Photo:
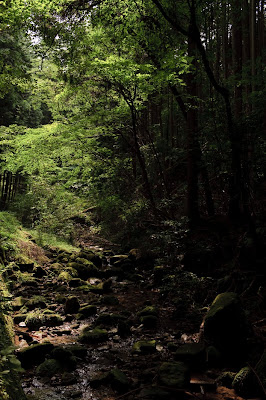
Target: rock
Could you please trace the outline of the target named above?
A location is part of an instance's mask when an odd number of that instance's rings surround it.
[[[101,274],[100,273],[97,267],[90,261],[84,259],[83,263],[81,262],[70,262],[68,265],[68,267],[73,268],[77,271],[78,275],[78,277],[84,280],[85,280],[91,277],[97,277]],[[82,261],[83,259],[78,259]]]
[[[83,285],[86,284],[86,281],[83,280],[79,278],[74,278],[70,279],[68,283],[69,285],[69,287],[71,287],[75,288]]]
[[[34,263],[17,263],[18,266],[21,272],[27,272],[32,273],[34,268]]]
[[[12,308],[14,311],[18,311],[19,309],[23,307],[27,300],[21,296],[14,298],[12,302]]]
[[[216,297],[204,319],[204,338],[207,343],[216,347],[222,354],[224,359],[228,361],[241,360],[246,356],[246,342],[249,332],[247,321],[244,311],[241,306],[239,298],[236,293],[227,292],[220,294]]]
[[[36,344],[26,347],[22,349],[17,352],[17,356],[20,361],[23,368],[28,368],[33,365],[37,365],[43,362],[47,354],[48,354],[53,350],[54,346],[54,345],[48,342],[49,343],[44,343]]]
[[[96,267],[100,268],[102,265],[102,260],[99,254],[95,254],[94,252],[87,250],[88,251],[84,250],[81,253],[80,251],[79,257],[87,260],[92,262]]]
[[[254,373],[250,367],[247,366],[243,368],[236,374],[232,384],[233,389],[235,390],[237,394],[245,398],[252,397],[256,397],[261,395],[262,394],[262,390],[258,382],[258,380]]]
[[[47,306],[45,298],[42,296],[33,296],[33,298],[32,298],[25,303],[26,307],[30,310],[35,310],[33,309],[38,308],[45,309]]]
[[[84,328],[80,335],[79,340],[82,343],[88,343],[86,344],[93,343],[99,343],[108,340],[108,334],[106,330],[105,329],[101,329],[98,327],[97,327],[92,330],[91,330],[89,326]]]
[[[127,391],[130,385],[129,381],[125,374],[120,370],[116,368],[110,371],[109,374],[110,383],[113,389],[119,392],[123,392],[122,393]]]
[[[54,348],[50,354],[51,357],[59,361],[64,368],[64,370],[71,371],[75,369],[77,364],[77,362],[76,357],[74,357],[71,351],[67,349],[62,346],[58,346]]]
[[[148,306],[143,309],[139,312],[136,314],[140,317],[150,315],[158,316],[158,312],[156,308],[157,307],[150,305],[152,306]]]
[[[208,366],[212,367],[216,367],[221,365],[223,360],[221,352],[214,347],[215,346],[208,346],[206,350],[206,353]]]
[[[77,313],[80,308],[80,304],[78,298],[76,296],[72,296],[68,298],[67,298],[64,309],[66,315],[67,314],[73,314]]]
[[[25,321],[27,327],[32,330],[36,330],[40,328],[42,326],[46,326],[51,327],[58,326],[63,324],[63,320],[61,316],[59,314],[55,314],[52,312],[37,312],[33,311],[27,315],[27,317]]]
[[[118,322],[118,335],[123,338],[127,337],[131,335],[130,324],[129,326],[128,322],[122,320]]]
[[[155,329],[157,327],[158,319],[156,316],[152,315],[145,315],[140,318],[141,325],[142,323],[144,327],[146,329]]]
[[[132,350],[133,353],[139,353],[148,354],[156,352],[156,341],[154,340],[146,341],[148,340],[141,340],[134,343]]]
[[[27,314],[22,314],[18,313],[20,314],[16,314],[13,318],[14,323],[17,324],[18,324],[25,321],[27,317]]]
[[[165,362],[160,366],[159,371],[158,379],[160,384],[167,387],[173,387],[179,389],[183,389],[189,385],[190,379],[190,375],[188,367],[184,363],[180,362]]]
[[[116,325],[118,322],[119,321],[124,319],[125,317],[118,314],[114,314],[102,313],[104,314],[100,314],[96,321],[96,323],[97,325],[112,326]]]
[[[97,312],[97,307],[94,305],[86,305],[88,306],[81,307],[78,312],[84,317],[86,318],[96,314]]]
[[[73,344],[68,346],[68,350],[76,357],[82,359],[86,358],[87,354],[87,350],[86,347],[83,346],[78,344]]]
[[[116,368],[108,372],[98,374],[93,378],[91,379],[90,384],[93,388],[97,388],[102,385],[111,385],[113,389],[119,392],[124,392],[128,390],[129,386],[129,381],[125,374],[120,370]]]
[[[201,343],[187,343],[185,344],[180,346],[175,353],[175,358],[177,361],[181,361],[189,365],[194,369],[203,366],[205,362],[206,358],[205,348],[203,344]]]
[[[116,262],[120,261],[124,260],[123,261],[128,259],[128,255],[113,255],[115,256],[111,256],[110,259],[110,265],[114,265]]]
[[[53,359],[48,359],[46,360],[38,366],[36,371],[38,376],[39,375],[45,377],[51,377],[58,373],[62,371],[62,367],[61,363],[57,360]]]

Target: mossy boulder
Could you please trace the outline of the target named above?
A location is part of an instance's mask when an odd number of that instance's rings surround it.
[[[51,327],[58,326],[63,324],[63,320],[61,316],[50,311],[51,310],[45,310],[43,313],[42,310],[36,310],[38,311],[33,311],[28,314],[25,321],[27,327],[32,330],[36,330],[40,328],[42,326],[46,326]]]
[[[204,324],[204,338],[207,343],[214,346],[222,353],[225,360],[240,360],[244,358],[246,354],[246,341],[250,332],[246,317],[238,296],[236,293],[228,292],[218,294],[205,317]]]
[[[93,388],[96,388],[102,385],[109,385],[115,390],[122,393],[128,390],[130,383],[128,379],[124,373],[119,369],[115,368],[110,371],[98,374],[96,376],[91,379],[90,384]]]
[[[26,347],[22,349],[17,352],[17,356],[20,361],[23,368],[28,368],[34,365],[37,365],[43,362],[47,354],[48,354],[53,350],[54,346],[54,345],[48,342],[49,343],[44,343],[36,344]]]
[[[70,262],[68,265],[68,267],[73,268],[77,271],[78,277],[84,280],[85,280],[91,277],[97,277],[101,274],[100,273],[97,267],[90,261],[84,259],[78,258],[75,260],[80,260],[80,262],[74,261],[76,262]]]
[[[75,296],[70,296],[66,301],[64,309],[66,315],[67,314],[73,314],[77,313],[80,308],[80,304],[78,298]]]
[[[167,391],[167,389],[156,386],[149,386],[151,387],[147,387],[143,388],[137,397],[137,399],[142,400],[170,400],[171,398],[171,392],[169,391]],[[182,400],[183,398],[182,394],[181,392],[178,396],[178,400]]]
[[[88,251],[84,250],[79,253],[79,258],[82,258],[87,260],[91,262],[98,268],[100,268],[102,265],[102,258],[100,254],[95,253],[92,251],[86,250]]]
[[[147,306],[137,313],[138,317],[140,317],[150,315],[158,316],[158,311],[156,307],[151,305],[152,306]]]
[[[62,364],[57,360],[52,358],[46,360],[38,366],[36,371],[37,373],[37,375],[39,375],[43,377],[51,377],[58,373],[63,371]]]
[[[232,384],[236,375],[236,373],[231,371],[224,371],[217,379],[217,383],[222,386],[224,386],[231,389],[232,388]]]
[[[45,309],[47,307],[46,300],[43,296],[33,296],[32,298],[25,303],[25,305],[28,309],[29,310],[35,310],[33,309],[38,308]]]
[[[64,370],[71,371],[75,369],[77,364],[77,362],[76,358],[70,350],[62,346],[58,346],[54,348],[50,354],[50,357],[55,359],[59,361],[64,367]]]
[[[68,346],[67,345],[68,350],[72,353],[72,355],[79,359],[85,359],[87,355],[87,349],[83,345],[77,344],[72,344]]]
[[[12,309],[15,311],[17,311],[21,309],[27,301],[28,300],[21,296],[17,297],[12,300]]]
[[[175,360],[184,362],[185,363],[193,367],[193,369],[200,367],[205,363],[206,357],[205,346],[201,343],[187,343],[185,344],[180,346],[175,353]]]
[[[110,259],[110,265],[114,265],[117,261],[118,262],[124,261],[129,259],[128,256],[129,255],[113,255],[115,256],[111,256]]]
[[[100,315],[99,316],[96,321],[96,323],[97,325],[112,326],[116,325],[119,321],[125,319],[124,316],[123,316],[119,314],[108,313],[104,313]]]
[[[78,312],[80,314],[84,317],[86,318],[96,314],[97,312],[97,307],[94,305],[88,305],[81,307]]]
[[[108,340],[108,334],[106,330],[98,327],[93,328],[95,329],[90,329],[90,327],[89,326],[84,328],[79,337],[79,341],[82,343],[88,343],[86,344],[95,343],[99,343]]]
[[[188,366],[182,362],[164,362],[160,367],[158,373],[158,377],[159,383],[163,386],[169,387],[173,387],[177,389],[182,389],[186,388],[189,384],[190,380],[190,375]]]
[[[141,340],[134,343],[132,350],[133,353],[146,354],[150,354],[156,352],[156,341],[154,340],[149,340],[151,341],[145,340]]]

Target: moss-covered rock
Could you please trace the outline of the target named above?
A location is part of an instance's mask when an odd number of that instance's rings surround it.
[[[263,387],[266,388],[266,351],[265,349],[256,367],[256,373],[257,373]]]
[[[240,360],[245,356],[246,344],[246,340],[249,333],[249,329],[245,314],[237,294],[231,292],[227,292],[218,295],[214,301],[205,317],[204,324],[204,338],[209,345],[214,345],[223,355],[226,360]]]
[[[43,377],[51,377],[58,373],[63,371],[62,364],[57,360],[52,358],[46,360],[38,366],[36,371],[38,375],[42,376]]]
[[[33,311],[28,314],[25,321],[27,327],[32,330],[36,330],[40,328],[42,326],[47,326],[51,327],[58,326],[63,324],[63,320],[61,316],[59,314],[55,314],[49,310],[47,310],[43,311],[38,309],[38,310]]]
[[[74,356],[77,358],[83,359],[86,358],[87,354],[87,348],[79,344],[72,344],[67,347],[68,349],[72,354]]]
[[[158,311],[156,307],[151,305],[152,306],[147,306],[137,313],[138,316],[140,317],[150,315],[158,316]]]
[[[124,316],[120,315],[121,314],[107,313],[102,313],[104,314],[100,314],[96,321],[96,323],[97,325],[112,326],[116,325],[119,321],[125,319]]]
[[[161,385],[168,387],[173,387],[178,389],[182,389],[188,386],[190,381],[190,376],[189,369],[187,365],[181,362],[165,362],[160,366],[158,374],[158,379]]]
[[[149,386],[151,387],[147,387],[143,388],[137,397],[137,399],[144,400],[167,400],[171,399],[171,392],[166,390],[167,389],[156,386]],[[181,392],[178,397],[178,400],[182,400],[183,397]]]
[[[90,384],[93,388],[96,388],[102,385],[109,385],[115,390],[122,393],[128,390],[130,384],[128,379],[124,373],[120,370],[116,368],[110,371],[102,373],[99,373],[91,379]]]
[[[217,383],[222,386],[224,386],[231,389],[232,388],[232,384],[237,373],[229,371],[224,371],[217,379]]]
[[[205,362],[206,358],[206,354],[204,345],[201,343],[187,343],[179,347],[175,353],[175,358],[177,361],[181,361],[193,367],[194,369],[202,366]]]
[[[80,304],[78,298],[76,296],[72,296],[68,298],[67,298],[64,309],[66,315],[67,314],[73,314],[77,313],[80,307]]]
[[[245,398],[258,396],[262,394],[262,390],[260,386],[257,378],[253,371],[250,367],[247,366],[243,368],[236,374],[234,379],[232,383],[232,386],[236,393]]]
[[[97,307],[94,305],[88,305],[81,307],[78,312],[80,314],[84,317],[86,318],[96,314],[97,312]]]
[[[47,307],[46,300],[43,296],[39,296],[37,295],[35,296],[34,296],[29,300],[25,303],[25,305],[28,309],[29,310],[35,310],[33,309],[38,308],[45,309]]]
[[[84,259],[85,265],[84,263],[75,261],[76,262],[70,262],[68,265],[68,267],[73,268],[77,271],[78,275],[78,277],[84,280],[85,280],[91,277],[96,277],[100,275],[100,273],[98,269],[91,261],[85,260]]]
[[[156,341],[154,340],[149,340],[151,341],[145,340],[141,340],[134,343],[132,350],[133,353],[139,353],[148,354],[156,352]]]
[[[75,369],[77,364],[77,360],[76,358],[70,350],[62,346],[58,346],[54,348],[50,354],[51,358],[53,358],[59,361],[63,366],[64,370],[71,371]]]
[[[54,346],[53,344],[49,343],[42,343],[38,344],[35,344],[28,347],[23,348],[18,351],[17,356],[20,361],[23,368],[28,368],[34,365],[37,365],[43,362],[47,354],[48,354],[53,350]]]
[[[15,311],[17,311],[21,309],[27,301],[28,300],[21,296],[14,298],[12,302],[12,309]]]
[[[92,343],[99,343],[108,340],[108,334],[106,330],[98,327],[95,327],[95,328],[91,330],[90,327],[85,327],[81,333],[79,339],[80,342],[89,344]]]

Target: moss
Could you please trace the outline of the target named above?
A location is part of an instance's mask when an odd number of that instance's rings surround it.
[[[28,328],[34,330],[38,329],[42,326],[57,326],[62,324],[63,320],[61,316],[57,314],[54,314],[53,311],[49,310],[40,310],[38,309],[33,311],[28,314],[26,319],[25,322]]]
[[[164,386],[170,387],[174,387],[179,389],[183,389],[184,388],[189,384],[190,380],[189,370],[188,368],[184,363],[180,362],[165,362],[160,366],[159,371],[159,379],[160,383]]]
[[[90,330],[90,327],[85,327],[82,332],[79,338],[79,341],[82,343],[97,343],[106,341],[108,338],[108,334],[106,330],[101,328],[97,327],[92,330]]]
[[[156,341],[154,340],[147,341],[145,340],[141,340],[134,343],[132,350],[133,353],[154,353],[156,350]]]
[[[81,307],[78,312],[85,317],[89,317],[96,314],[97,312],[97,307],[94,305],[86,305],[88,306]]]
[[[156,308],[157,307],[152,306],[148,306],[146,307],[139,312],[138,313],[137,315],[140,317],[149,315],[158,316],[158,312]]]
[[[62,371],[62,366],[60,362],[58,360],[54,359],[48,359],[43,362],[43,363],[39,365],[36,371],[38,375],[45,377],[51,377],[58,373]]]

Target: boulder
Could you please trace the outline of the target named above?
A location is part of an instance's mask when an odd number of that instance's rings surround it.
[[[79,340],[82,343],[88,343],[86,344],[95,343],[99,343],[108,340],[108,334],[106,330],[104,329],[100,329],[99,327],[95,327],[95,328],[91,330],[89,326],[84,328],[80,335]]]
[[[137,353],[148,354],[156,352],[156,341],[154,340],[149,340],[151,341],[145,340],[141,340],[134,343],[132,350],[133,353]]]
[[[34,365],[37,365],[43,362],[47,354],[48,354],[53,350],[54,346],[54,345],[48,342],[46,343],[35,344],[28,347],[26,347],[22,349],[17,352],[17,356],[20,361],[23,368],[28,368]]]
[[[163,386],[169,387],[173,387],[177,389],[183,389],[189,385],[190,381],[190,375],[188,366],[182,362],[164,362],[160,367],[158,377],[159,383]]]
[[[158,319],[156,316],[152,315],[145,315],[140,318],[141,325],[142,324],[144,325],[142,326],[146,329],[155,329],[157,327]]]
[[[257,378],[253,371],[250,367],[247,366],[243,368],[235,375],[232,385],[233,389],[235,390],[237,394],[245,398],[253,397],[253,398],[261,395],[262,394],[262,390],[260,386]]]
[[[60,372],[62,372],[62,365],[58,360],[52,359],[48,359],[46,360],[38,366],[36,371],[38,376],[39,375],[45,377],[51,377]]]
[[[235,360],[240,361],[246,356],[246,342],[250,331],[245,314],[237,294],[230,292],[226,292],[220,294],[216,297],[204,319],[204,331],[203,333],[204,339],[207,343],[216,347],[218,351],[220,351],[226,361],[231,361]]]
[[[206,357],[205,348],[203,344],[201,343],[187,343],[185,344],[180,346],[175,353],[175,358],[177,361],[181,361],[192,367],[196,369],[200,367],[205,363]]]
[[[67,314],[73,314],[77,313],[80,307],[80,304],[78,298],[75,296],[70,296],[66,301],[64,309],[66,315]]]
[[[94,305],[87,305],[82,307],[81,307],[78,312],[84,317],[86,318],[96,314],[97,312],[97,307]]]

